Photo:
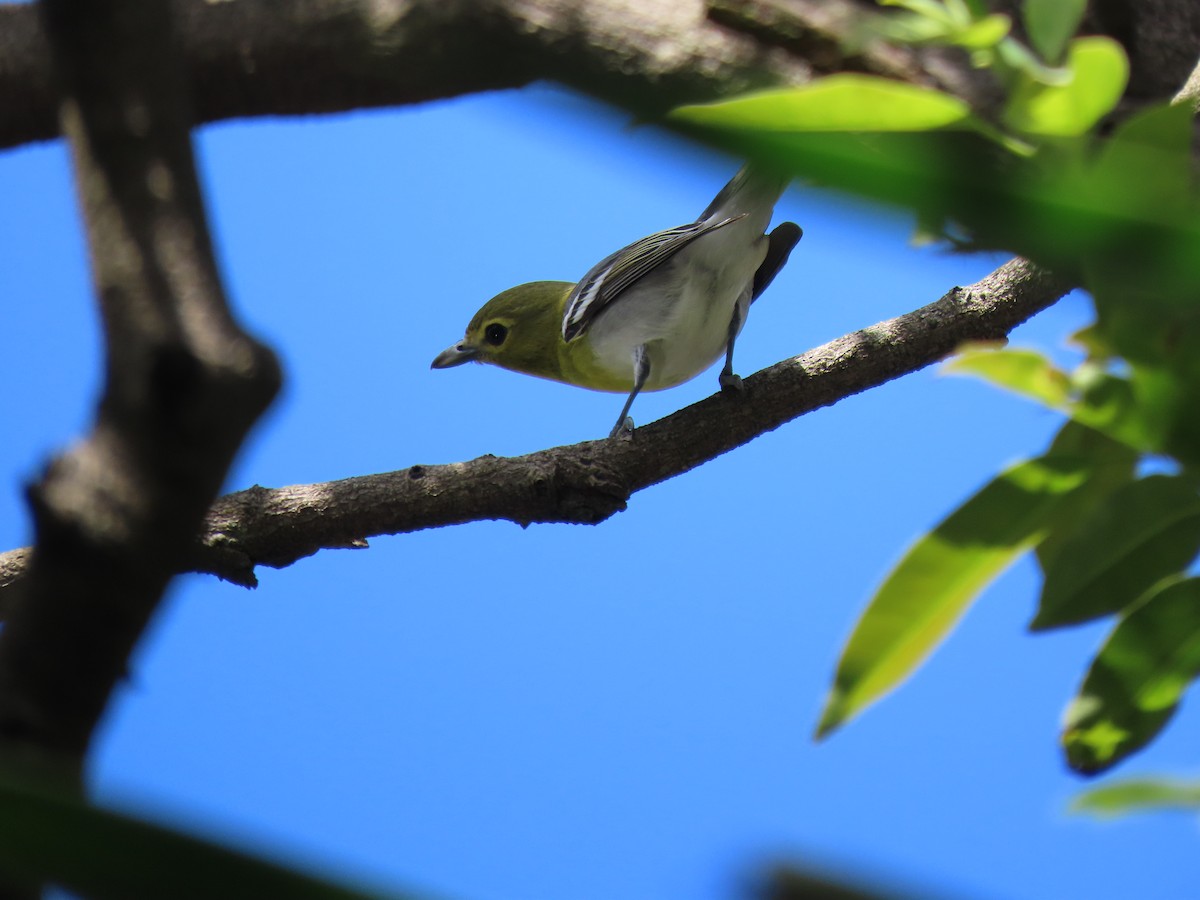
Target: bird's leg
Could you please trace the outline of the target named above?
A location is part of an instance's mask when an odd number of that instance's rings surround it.
[[[748,303],[738,302],[735,306],[728,330],[728,339],[725,364],[719,376],[719,384],[723,390],[741,391],[742,387],[742,379],[733,372],[733,357],[735,342],[745,320],[748,309]]]
[[[616,437],[623,432],[632,432],[634,425],[632,418],[628,417],[628,413],[635,398],[646,382],[650,373],[650,360],[644,344],[637,346],[633,353],[634,385],[609,436],[611,438]]]

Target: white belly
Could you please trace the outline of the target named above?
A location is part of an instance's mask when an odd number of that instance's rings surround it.
[[[617,377],[629,377],[632,384],[634,350],[645,344],[651,367],[645,390],[660,390],[680,384],[703,372],[725,353],[735,309],[750,302],[754,275],[765,256],[768,244],[763,234],[765,224],[748,217],[700,238],[619,298],[595,320],[588,332],[597,363]]]

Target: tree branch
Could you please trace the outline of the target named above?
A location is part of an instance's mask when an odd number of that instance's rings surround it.
[[[1172,102],[1177,104],[1184,103],[1188,104],[1195,112],[1200,113],[1200,63],[1196,64],[1183,86],[1174,96]]]
[[[99,717],[170,577],[185,564],[195,535],[245,434],[276,392],[280,376],[273,356],[238,329],[225,304],[211,248],[191,151],[184,79],[167,5],[131,0],[43,0],[43,33],[60,82],[64,133],[70,138],[107,346],[105,384],[94,428],[86,439],[51,462],[29,493],[36,541],[24,578],[7,602],[8,617],[0,637],[0,740],[8,754],[57,759],[77,767]]]
[[[681,103],[709,100],[769,85],[806,82],[816,73],[857,69],[942,87],[969,100],[991,77],[971,67],[963,52],[913,50],[870,43],[848,55],[841,47],[873,4],[857,0],[793,0],[776,19],[788,40],[764,42],[749,0],[722,0],[714,21],[703,0],[629,3],[622,0],[240,0],[218,3],[203,0],[175,0],[197,122],[261,115],[317,113],[422,102],[479,91],[518,87],[538,79],[551,79],[623,106],[644,117],[655,117]],[[56,136],[54,84],[48,70],[46,45],[32,6],[0,6],[0,148]]]
[[[624,509],[632,493],[681,474],[805,414],[938,361],[966,341],[1002,339],[1014,327],[1059,299],[1072,285],[1023,260],[1015,258],[975,285],[954,289],[929,306],[841,338],[746,378],[744,393],[731,397],[719,393],[654,423],[636,429],[631,438],[585,442],[513,458],[482,457],[466,463],[415,467],[395,472],[270,490],[258,486],[219,498],[209,512],[187,570],[211,573],[238,584],[254,586],[256,565],[281,568],[322,549],[366,546],[366,538],[486,519],[502,519],[517,522],[595,524]],[[0,611],[27,567],[26,550],[0,554]]]
[[[306,114],[415,103],[488,90],[519,87],[538,79],[551,79],[621,105],[648,119],[682,103],[711,100],[768,85],[795,84],[836,71],[865,71],[942,88],[961,97],[984,114],[997,97],[990,75],[971,66],[967,55],[957,50],[900,48],[860,41],[859,22],[879,9],[867,0],[581,0],[201,0],[174,0],[197,123],[249,116]],[[1192,0],[1108,0],[1094,4],[1086,22],[1092,30],[1113,35],[1127,47],[1133,65],[1130,94],[1140,102],[1170,96],[1184,80],[1200,50],[1200,6]],[[0,148],[57,136],[56,95],[47,44],[33,5],[0,5]],[[1016,0],[994,0],[995,6],[1021,20]]]

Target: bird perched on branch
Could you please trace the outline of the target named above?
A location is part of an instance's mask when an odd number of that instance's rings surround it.
[[[723,389],[740,389],[742,380],[733,372],[733,350],[750,306],[780,270],[803,233],[797,224],[785,222],[766,235],[775,204],[786,185],[786,179],[748,164],[737,173],[696,221],[647,236],[602,259],[577,283],[544,281],[522,284],[492,297],[471,319],[463,339],[436,356],[431,367],[440,369],[476,361],[595,390],[628,393],[610,438],[634,427],[627,414],[638,392],[668,389],[694,378],[724,354],[726,361],[718,379]]]

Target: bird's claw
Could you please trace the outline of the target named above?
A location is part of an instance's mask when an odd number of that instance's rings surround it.
[[[744,385],[741,377],[732,372],[723,372],[719,375],[719,383],[722,391],[740,392],[744,390]]]
[[[610,432],[609,439],[621,437],[627,439],[631,439],[634,428],[634,422],[631,416],[626,416],[617,423]]]

